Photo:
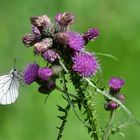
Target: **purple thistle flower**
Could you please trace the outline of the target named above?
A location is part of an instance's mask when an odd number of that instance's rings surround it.
[[[108,102],[107,102],[104,107],[106,110],[115,110],[118,106],[116,102],[112,101]]]
[[[38,73],[39,78],[41,78],[41,79],[46,81],[51,77],[53,73],[51,69],[47,67],[43,68],[39,68]]]
[[[109,85],[111,89],[116,90],[122,89],[121,88],[124,84],[125,83],[123,79],[116,77],[112,77],[109,81]]]
[[[59,25],[63,26],[67,26],[73,23],[74,17],[71,13],[66,12],[64,13],[59,13],[55,16],[55,20]]]
[[[46,51],[42,54],[42,57],[46,60],[50,62],[54,62],[57,58],[58,60],[58,53],[54,50],[50,49]]]
[[[86,41],[87,41],[97,38],[99,36],[99,32],[98,29],[94,28],[90,28],[86,33],[84,33],[83,37],[84,37]]]
[[[25,70],[23,72],[23,78],[24,84],[25,82],[28,86],[29,85],[36,80],[39,67],[39,65],[35,63],[34,64],[30,64],[26,66]]]
[[[73,63],[74,63],[72,68],[73,68],[74,71],[79,73],[80,75],[85,77],[89,77],[93,75],[95,75],[95,74],[99,68],[99,66],[98,61],[97,61],[95,56],[88,53],[76,53],[76,55],[71,59],[73,59]]]
[[[66,32],[66,37],[68,34],[68,42],[67,40],[68,47],[69,47],[73,50],[77,51],[81,51],[85,44],[85,40],[84,40],[83,36],[78,33],[74,32]]]

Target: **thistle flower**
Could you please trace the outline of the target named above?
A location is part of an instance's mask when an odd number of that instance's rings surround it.
[[[67,32],[65,33],[68,37],[68,42],[67,40],[68,47],[75,51],[81,51],[85,44],[85,40],[84,40],[83,36],[78,33],[74,32]]]
[[[116,90],[116,92],[119,91],[124,84],[125,83],[123,79],[117,77],[113,77],[109,80],[109,84],[110,90],[115,92]]]
[[[51,38],[46,38],[44,39],[40,42],[37,43],[33,46],[35,46],[34,51],[35,54],[38,54],[43,53],[48,49],[52,47],[53,42]]]
[[[46,51],[42,54],[42,56],[43,58],[48,61],[52,63],[53,62],[57,59],[58,59],[58,53],[54,50],[50,49]]]
[[[51,23],[50,18],[46,15],[42,15],[44,16],[35,16],[30,18],[31,24],[37,27],[42,26],[44,27],[45,26]]]
[[[116,102],[112,101],[108,102],[107,102],[104,107],[106,110],[110,111],[111,110],[115,110],[118,106]]]
[[[73,23],[74,17],[71,13],[66,12],[64,13],[60,13],[55,16],[55,20],[56,22],[57,23],[62,26],[67,26]]]
[[[98,29],[94,28],[90,28],[87,32],[83,34],[83,36],[87,43],[89,40],[94,40],[95,39],[99,36],[99,32]]]
[[[41,79],[46,81],[51,77],[53,73],[51,69],[47,67],[43,68],[39,68],[38,73],[39,78],[41,78]]]
[[[24,44],[24,45],[29,46],[31,46],[35,44],[39,39],[38,37],[32,34],[27,34],[23,36],[22,41]]]
[[[24,71],[23,72],[23,80],[25,84],[29,85],[36,80],[39,67],[39,65],[35,63],[27,65]]]
[[[99,66],[98,61],[97,61],[95,56],[88,53],[76,53],[76,55],[72,58],[73,62],[74,63],[72,68],[73,68],[74,71],[79,73],[80,75],[85,77],[89,77],[93,75],[95,75],[95,74],[99,68]]]

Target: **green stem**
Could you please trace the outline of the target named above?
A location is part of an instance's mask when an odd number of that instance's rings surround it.
[[[135,120],[133,115],[122,102],[115,98],[106,93],[106,91],[103,91],[101,90],[97,87],[87,78],[84,79],[90,84],[88,85],[91,85],[94,89],[95,87],[96,91],[102,94],[106,97],[110,99],[111,100],[115,101],[116,103],[120,105],[129,116],[129,117],[133,119],[138,123],[139,123],[140,126],[140,123],[136,120]]]
[[[114,118],[114,116],[115,112],[113,111],[111,111],[110,114],[110,119],[106,128],[105,132],[103,136],[103,140],[109,140],[109,138],[111,131]]]

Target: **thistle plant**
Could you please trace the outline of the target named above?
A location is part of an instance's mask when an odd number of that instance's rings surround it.
[[[87,52],[86,47],[90,41],[94,41],[99,37],[99,32],[97,28],[91,28],[81,34],[82,33],[75,32],[70,29],[70,25],[74,22],[74,15],[68,12],[63,13],[58,13],[54,18],[54,24],[47,15],[30,17],[32,27],[31,29],[31,33],[24,35],[22,40],[27,48],[32,47],[33,53],[34,56],[45,61],[45,65],[43,67],[38,63],[36,62],[28,64],[23,72],[23,79],[25,84],[30,85],[35,81],[38,85],[38,92],[39,92],[47,96],[52,94],[53,90],[56,89],[62,93],[62,97],[66,102],[66,106],[62,106],[58,105],[58,110],[64,114],[57,117],[61,120],[61,124],[58,128],[58,133],[57,140],[61,139],[63,135],[63,131],[67,122],[67,118],[69,114],[70,109],[72,109],[74,113],[82,124],[86,128],[92,139],[97,140],[108,140],[113,133],[120,132],[120,124],[115,129],[113,123],[114,116],[119,108],[121,108],[127,113],[130,118],[134,122],[139,125],[139,123],[132,114],[127,108],[124,104],[125,100],[125,95],[120,92],[120,91],[124,84],[124,80],[118,77],[112,77],[109,81],[108,87],[103,86],[99,84],[101,80],[99,76],[101,71],[101,66],[95,52]],[[96,106],[96,98],[95,100],[97,94],[102,94],[104,98],[104,110],[110,112],[110,118],[105,128],[99,126],[99,122],[98,117]],[[70,87],[71,82],[75,90],[75,94],[74,92],[70,93]],[[106,56],[111,56],[106,54],[102,54]],[[124,123],[123,126],[127,126]]]

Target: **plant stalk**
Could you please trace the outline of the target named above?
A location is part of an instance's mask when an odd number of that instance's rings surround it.
[[[111,111],[110,114],[110,118],[108,124],[104,133],[103,138],[102,140],[109,140],[109,138],[111,131],[114,118],[115,112],[116,111]]]

